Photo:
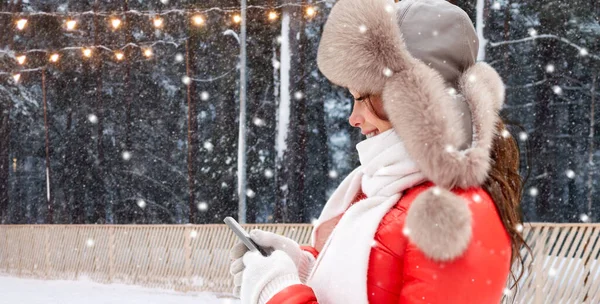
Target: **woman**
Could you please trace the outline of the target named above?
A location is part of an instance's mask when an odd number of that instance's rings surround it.
[[[250,236],[261,246],[275,249],[267,258],[247,250],[241,243],[231,249],[235,293],[241,295],[242,303],[500,303],[512,261],[517,258],[523,241],[516,227],[520,223],[519,208],[521,181],[518,173],[519,157],[515,141],[505,129],[498,114],[504,99],[503,84],[497,73],[485,63],[475,63],[478,45],[474,27],[465,12],[444,0],[405,0],[395,4],[385,0],[339,0],[333,8],[323,31],[317,59],[320,70],[331,82],[349,89],[355,100],[350,123],[368,137],[357,145],[361,165],[344,180],[326,204],[314,228],[310,247],[300,247],[294,240],[255,229]]]

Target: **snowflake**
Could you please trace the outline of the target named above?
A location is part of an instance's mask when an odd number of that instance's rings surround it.
[[[191,82],[191,78],[187,76],[183,76],[182,78],[182,82],[186,85],[189,85]]]
[[[279,61],[274,59],[272,62],[272,65],[274,69],[278,70],[280,68],[281,64]]]
[[[178,62],[182,62],[184,60],[184,56],[180,53],[177,53],[175,56],[175,61]]]
[[[360,25],[359,28],[359,32],[361,33],[365,33],[367,31],[367,27],[364,25]]]
[[[509,138],[510,136],[510,132],[508,130],[504,129],[503,131],[502,129],[501,136],[504,138]]]
[[[493,6],[492,4],[492,9],[496,10],[500,10],[501,8],[501,4],[498,2],[494,2]]]
[[[93,247],[95,245],[95,241],[91,238],[89,238],[88,240],[87,238],[86,245],[88,247]]]
[[[251,198],[255,197],[256,193],[251,189],[247,189],[246,192],[246,197],[247,195],[250,199]]]
[[[131,159],[132,156],[131,152],[128,151],[124,151],[122,154],[122,156],[123,160],[127,161]]]
[[[546,67],[546,72],[549,73],[553,73],[555,70],[555,66],[552,64],[548,64]]]
[[[208,204],[205,202],[201,202],[197,204],[197,206],[198,210],[202,211],[206,211],[208,208]]]
[[[395,10],[394,9],[392,5],[387,5],[385,8],[386,12],[391,13]]]
[[[402,229],[402,233],[406,236],[410,235],[410,231],[411,232],[409,228],[405,227]]]
[[[522,224],[517,224],[515,227],[516,230],[520,233],[523,231],[524,227]]]
[[[474,202],[478,203],[481,202],[481,198],[482,199],[480,195],[476,194],[472,196],[472,198]]]
[[[142,207],[142,209],[146,207],[146,203],[143,199],[139,199],[138,201],[137,199],[137,204],[141,209]]]
[[[585,48],[581,48],[579,52],[581,56],[587,56],[589,53],[587,49]]]
[[[94,114],[90,114],[88,117],[88,119],[91,123],[96,124],[98,121],[98,117]]]
[[[450,88],[449,90],[448,88],[448,93],[452,96],[456,95],[457,93],[456,89],[454,88]]]
[[[590,220],[589,216],[586,214],[581,214],[580,216],[580,220],[585,223],[589,222]]]
[[[274,176],[274,172],[270,169],[265,169],[264,174],[264,176],[268,178],[272,178]]]
[[[553,92],[558,95],[562,94],[562,88],[560,86],[556,85],[552,87]]]
[[[316,218],[312,218],[311,221],[311,223],[313,226],[317,224],[318,223],[318,219]]]
[[[470,75],[468,78],[469,82],[475,82],[476,80],[476,76],[474,75]]]
[[[203,91],[200,96],[202,101],[206,101],[208,100],[210,96],[208,92],[207,91]]]
[[[266,124],[264,120],[260,118],[256,117],[253,120],[253,124],[260,127],[265,126]]]
[[[204,141],[203,147],[208,151],[212,151],[214,147],[212,143],[208,141],[206,141],[205,143]]]
[[[531,187],[529,190],[529,194],[531,197],[535,197],[539,194],[539,190],[535,187]]]
[[[503,293],[505,296],[510,296],[512,293],[510,289],[508,288],[504,288]]]
[[[441,190],[440,188],[436,186],[437,187],[432,188],[434,189],[432,190],[434,195],[439,196],[441,194]]]
[[[519,135],[519,139],[522,141],[526,141],[528,138],[528,134],[525,132],[520,132]]]
[[[439,32],[436,30],[432,32],[432,35],[435,37],[439,35]]]
[[[338,176],[338,174],[336,170],[330,170],[328,174],[329,177],[333,179],[337,178]]]
[[[570,169],[566,171],[566,176],[571,179],[573,179],[575,176],[576,175],[574,171]]]
[[[527,30],[529,31],[528,32],[530,36],[534,37],[538,35],[538,33],[536,29],[532,28],[531,28]]]
[[[383,71],[383,74],[387,77],[389,77],[393,75],[393,74],[392,70],[386,67]]]
[[[196,238],[198,234],[199,233],[195,230],[192,230],[190,233],[190,237],[192,238]]]
[[[557,270],[554,268],[550,268],[549,272],[548,270],[548,275],[552,277],[553,277],[557,274]]]
[[[300,100],[304,98],[304,96],[303,92],[299,91],[298,91],[294,93],[294,97],[296,100]]]
[[[455,146],[449,145],[448,144],[445,148],[445,150],[447,153],[451,153],[456,151],[454,147]]]
[[[161,0],[162,3],[165,4],[165,5],[169,3],[169,0]]]

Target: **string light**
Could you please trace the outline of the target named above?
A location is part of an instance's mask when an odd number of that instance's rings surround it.
[[[74,20],[67,20],[66,23],[67,30],[71,30],[75,29],[77,22]]]
[[[192,17],[193,23],[198,26],[199,26],[203,25],[205,21],[203,17],[200,15],[195,15]]]
[[[89,48],[84,48],[83,47],[82,52],[85,57],[91,57],[92,54],[92,50]]]
[[[25,27],[28,21],[26,20],[28,19],[21,19],[17,21],[17,27],[19,30],[23,30]]]
[[[119,51],[118,51],[114,53],[116,54],[115,55],[116,59],[120,61],[121,60],[124,58],[124,53]]]
[[[121,24],[121,20],[117,18],[113,18],[111,21],[111,24],[114,29],[118,29],[119,28]]]
[[[18,63],[21,65],[23,65],[24,64],[26,60],[26,56],[24,55],[20,55],[22,56],[17,56],[16,58]]]
[[[57,62],[59,59],[60,55],[57,53],[55,53],[50,56],[50,61],[53,62]]]
[[[269,20],[273,21],[277,19],[278,17],[277,13],[275,11],[271,11],[270,13],[269,11],[268,18]]]
[[[309,17],[313,17],[316,13],[316,11],[314,7],[310,6],[306,9],[306,15]]]
[[[153,21],[154,27],[159,28],[161,28],[163,25],[163,19],[159,17],[155,17]]]
[[[234,24],[235,23],[240,23],[241,21],[241,16],[239,14],[235,14],[233,17]]]
[[[143,53],[145,57],[149,58],[153,56],[153,52],[151,48],[148,48],[144,49]]]
[[[19,82],[21,75],[22,74],[15,74],[14,73],[13,78],[15,82]]]

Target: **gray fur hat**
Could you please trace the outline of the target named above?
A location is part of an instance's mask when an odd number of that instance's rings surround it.
[[[340,0],[333,7],[324,28],[317,56],[318,69],[333,83],[368,94],[381,94],[385,111],[396,132],[402,139],[410,156],[418,165],[425,176],[437,186],[421,194],[413,203],[408,212],[406,224],[410,230],[421,229],[418,237],[411,235],[411,240],[429,257],[436,260],[450,260],[461,256],[468,246],[472,235],[470,211],[465,201],[450,191],[453,187],[465,188],[481,186],[487,179],[491,165],[490,152],[499,119],[498,113],[504,103],[504,85],[496,71],[484,62],[475,63],[478,45],[477,38],[470,20],[465,12],[444,0],[405,0],[395,4],[392,0]],[[431,231],[422,231],[430,226]]]

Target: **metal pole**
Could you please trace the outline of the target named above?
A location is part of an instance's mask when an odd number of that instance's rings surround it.
[[[246,223],[246,196],[245,192],[246,186],[246,11],[247,5],[246,0],[241,0],[241,18],[240,41],[240,111],[239,124],[238,147],[238,196],[239,200],[238,209],[238,219],[239,223]]]

